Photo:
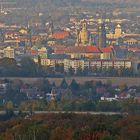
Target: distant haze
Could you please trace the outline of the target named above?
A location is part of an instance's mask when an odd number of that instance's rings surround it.
[[[84,1],[97,2],[108,2],[111,3],[109,2],[118,3],[140,3],[140,0],[81,0]]]

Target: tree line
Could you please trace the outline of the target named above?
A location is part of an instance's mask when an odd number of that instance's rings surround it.
[[[110,112],[108,111],[115,112],[127,112],[131,114],[140,114],[140,104],[136,99],[135,101],[135,97],[140,91],[140,86],[135,86],[129,87],[125,84],[123,84],[116,86],[111,85],[111,81],[107,81],[107,83],[103,83],[100,81],[87,81],[83,84],[79,84],[76,80],[73,79],[69,85],[65,79],[63,79],[59,86],[56,86],[54,82],[50,83],[47,79],[40,79],[36,81],[31,84],[26,84],[19,80],[10,81],[5,79],[5,82],[8,83],[8,89],[5,94],[0,94],[0,108],[1,110],[5,110],[9,112],[13,112],[13,110],[28,111],[49,111],[47,110],[54,111],[97,111]],[[34,87],[41,91],[44,91],[44,95],[42,99],[29,99],[25,92],[24,93],[20,92],[20,89],[24,86],[28,87],[27,88],[27,89],[31,89]],[[131,97],[127,99],[110,101],[101,101],[101,96],[115,97],[115,95],[119,95],[120,93],[124,93],[128,91],[130,89],[135,89],[135,92],[131,92],[130,95]],[[57,95],[55,99],[56,100],[47,100],[46,97],[46,93],[51,93],[52,88],[54,88],[58,89],[55,94]],[[117,90],[115,89],[119,89],[119,91]]]

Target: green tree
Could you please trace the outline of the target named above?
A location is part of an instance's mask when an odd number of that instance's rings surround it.
[[[73,91],[77,91],[78,90],[80,86],[79,85],[74,78],[73,80],[72,78],[72,81],[70,85],[70,87]]]
[[[108,102],[110,101],[102,101],[98,102],[98,103],[96,107],[97,111],[106,111],[104,112],[109,111],[120,111],[121,109],[121,108],[120,104],[116,101]]]
[[[57,102],[53,100],[49,102],[48,101],[47,109],[51,111],[57,110]]]
[[[78,75],[82,75],[83,73],[83,71],[81,67],[78,67],[76,73]]]
[[[105,135],[107,136],[104,136],[100,139],[103,140],[113,140],[113,137],[109,135]]]
[[[55,72],[65,73],[64,72],[64,65],[62,64],[56,64],[55,67]]]
[[[53,130],[52,131],[50,136],[50,140],[63,140],[64,134],[63,130],[61,129],[63,128],[57,127]]]
[[[39,67],[38,66],[31,58],[27,57],[23,58],[20,62],[21,66],[21,75],[24,76],[37,76],[38,74]]]
[[[68,74],[71,76],[73,76],[75,72],[75,71],[71,66],[68,70]]]
[[[19,107],[21,111],[32,111],[30,112],[35,111],[36,111],[40,110],[38,111],[45,110],[46,106],[44,102],[43,101],[33,100],[31,101],[27,101],[21,102],[20,106]]]
[[[33,83],[38,89],[42,90],[40,91],[45,91],[46,93],[51,91],[51,90],[53,86],[49,81],[48,79],[44,78],[43,79],[41,78],[37,80]]]
[[[68,85],[65,79],[63,79],[60,85],[61,88],[66,89],[68,88]]]
[[[14,106],[12,101],[8,101],[6,104],[6,110],[11,111],[14,109]]]
[[[3,76],[18,76],[19,74],[19,68],[15,59],[11,58],[3,58],[1,59],[0,60],[0,75]]]
[[[85,67],[83,71],[83,75],[87,75],[89,72],[89,68],[87,67]]]

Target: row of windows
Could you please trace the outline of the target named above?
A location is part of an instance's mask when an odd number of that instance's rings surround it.
[[[83,67],[81,68],[90,67],[99,67],[97,68],[102,67],[108,67],[106,68],[111,67],[119,68],[122,67],[130,68],[132,66],[130,65],[89,65],[91,66],[87,65],[83,65],[85,66],[79,65],[69,65],[65,66],[67,65],[63,66],[67,69],[71,67],[74,68]]]

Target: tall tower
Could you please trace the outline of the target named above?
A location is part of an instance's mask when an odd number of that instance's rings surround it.
[[[49,32],[52,37],[54,30],[54,28],[53,21],[51,20],[50,24],[49,25]]]
[[[118,24],[115,29],[115,34],[117,38],[121,37],[122,33],[122,30],[121,25]]]
[[[80,37],[79,33],[80,35],[80,31],[79,24],[76,24],[75,33],[76,31],[76,41],[75,45],[78,46],[79,46],[80,41],[79,37]]]
[[[87,28],[87,23],[88,22],[84,21],[82,23],[82,28],[79,34],[79,40],[80,44],[84,46],[88,44],[89,42],[89,34]]]
[[[97,46],[99,48],[105,48],[106,46],[106,32],[105,25],[102,21],[101,23],[100,21],[98,29],[98,33]]]
[[[87,22],[85,21],[83,21],[82,26],[82,31],[87,31]]]

